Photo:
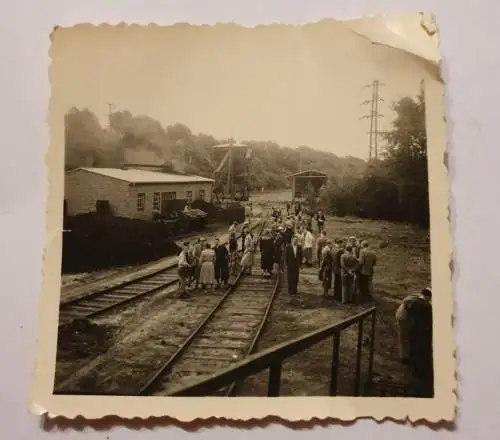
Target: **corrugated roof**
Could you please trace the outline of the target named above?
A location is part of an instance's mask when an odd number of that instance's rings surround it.
[[[195,175],[183,175],[137,169],[102,168],[79,168],[73,171],[81,170],[109,177],[136,184],[144,183],[206,183],[213,182],[215,180]]]
[[[329,176],[325,173],[315,170],[306,170],[300,172],[289,175],[287,177],[295,177],[303,175],[305,175],[305,177],[327,177]],[[314,173],[313,174],[312,176],[307,175],[310,173]]]
[[[239,143],[228,143],[224,144],[220,144],[213,146],[212,147],[212,148],[219,149],[219,148],[222,149],[231,147],[238,148],[250,148],[250,146],[245,144]]]

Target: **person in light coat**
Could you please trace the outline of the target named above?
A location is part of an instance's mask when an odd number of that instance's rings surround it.
[[[209,243],[206,243],[204,248],[201,253],[200,258],[200,271],[199,282],[204,290],[208,286],[211,290],[215,283],[215,251],[211,247]]]
[[[245,274],[251,275],[254,262],[254,256],[255,246],[253,234],[250,230],[245,237],[243,254],[242,256],[241,265],[242,269],[247,273]]]
[[[179,288],[182,297],[186,294],[187,281],[189,274],[189,260],[188,256],[189,250],[189,243],[185,242],[181,251],[178,257],[178,266]]]
[[[313,256],[314,236],[309,228],[305,230],[304,237],[303,251],[305,262],[305,264],[309,267],[313,265]]]

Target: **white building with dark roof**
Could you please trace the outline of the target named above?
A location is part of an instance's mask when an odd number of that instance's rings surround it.
[[[210,203],[214,180],[196,175],[185,175],[129,168],[80,168],[66,172],[65,179],[65,193],[64,202],[66,215],[76,215],[107,210],[113,216],[150,220],[155,213],[164,213],[169,200],[185,200],[189,202],[200,199]]]

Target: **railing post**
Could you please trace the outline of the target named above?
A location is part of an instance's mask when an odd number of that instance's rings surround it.
[[[360,392],[361,367],[362,344],[363,340],[363,325],[365,319],[361,318],[358,323],[358,338],[357,342],[356,365],[355,375],[354,392],[354,396],[359,396]]]
[[[368,364],[367,382],[370,386],[373,380],[373,363],[374,359],[375,341],[376,319],[376,311],[373,311],[371,319],[370,342],[369,362]]]
[[[268,392],[267,397],[279,397],[280,393],[281,371],[281,361],[271,365],[269,370]]]
[[[338,370],[339,366],[339,356],[340,336],[340,332],[337,331],[334,335],[333,343],[332,356],[331,371],[331,375],[329,395],[334,397],[337,393]]]

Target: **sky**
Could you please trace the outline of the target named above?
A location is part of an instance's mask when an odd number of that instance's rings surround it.
[[[110,102],[115,110],[127,110],[136,115],[148,115],[158,120],[165,126],[179,122],[189,126],[194,133],[203,132],[219,138],[233,137],[238,141],[250,140],[271,141],[292,147],[304,145],[338,155],[367,158],[369,121],[360,118],[369,111],[369,106],[362,106],[361,102],[371,98],[371,89],[364,86],[376,79],[384,83],[380,90],[380,130],[388,129],[394,117],[391,103],[405,96],[414,96],[418,93],[421,79],[429,75],[417,58],[384,45],[376,45],[341,22],[326,20],[300,27],[283,25],[263,26],[250,29],[235,25],[195,26],[180,24],[169,27],[95,27],[84,25],[58,30],[53,36],[51,77],[52,91],[52,110],[60,113],[61,122],[66,111],[73,107],[90,109],[105,124]]]

